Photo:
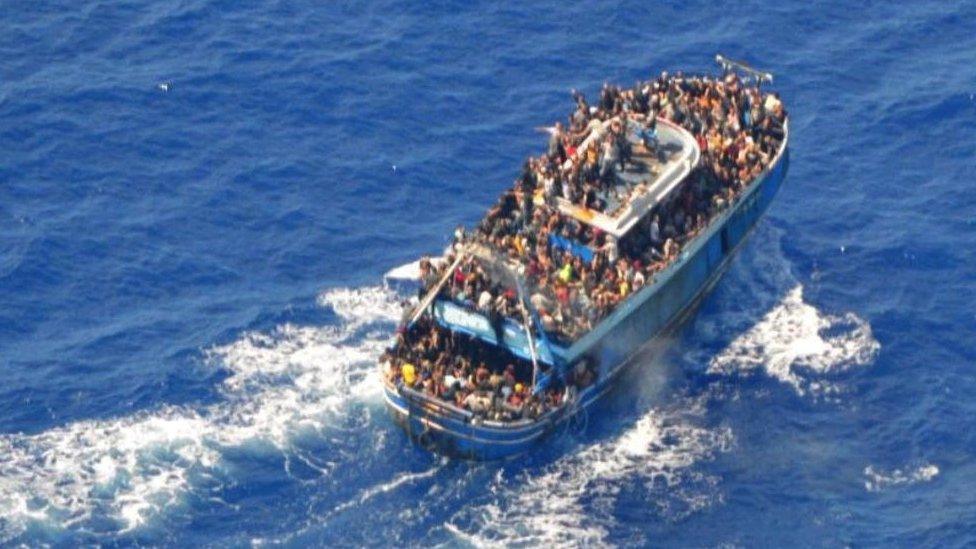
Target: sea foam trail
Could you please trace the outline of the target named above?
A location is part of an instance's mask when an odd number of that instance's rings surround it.
[[[612,528],[619,526],[615,518],[614,505],[623,490],[640,490],[653,505],[645,511],[670,518],[677,518],[707,506],[720,499],[714,489],[716,480],[694,470],[694,465],[730,449],[734,438],[727,428],[710,429],[696,425],[696,417],[704,416],[704,405],[683,402],[681,411],[650,410],[615,438],[593,444],[578,452],[564,456],[541,471],[524,471],[511,478],[497,476],[487,491],[495,495],[489,500],[458,513],[443,526],[456,540],[479,546],[589,546],[606,544]]]
[[[231,373],[221,385],[222,401],[214,405],[194,407],[169,406],[111,420],[80,421],[32,435],[9,434],[0,436],[0,542],[13,540],[33,521],[56,527],[70,527],[96,517],[117,520],[119,532],[138,527],[162,509],[180,505],[188,492],[205,492],[219,474],[225,449],[253,444],[276,447],[289,459],[298,459],[327,475],[329,467],[314,463],[292,447],[296,436],[351,419],[342,417],[352,400],[376,398],[381,392],[375,377],[375,359],[389,340],[390,324],[398,318],[399,310],[394,293],[378,287],[330,290],[319,297],[319,304],[333,308],[342,321],[337,326],[313,327],[284,324],[267,333],[246,333],[236,341],[206,351],[207,360]]]
[[[929,463],[923,463],[913,468],[897,469],[886,471],[880,470],[871,465],[867,466],[864,471],[865,480],[864,485],[866,490],[870,492],[879,492],[893,486],[908,485],[931,481],[941,472],[937,465]]]

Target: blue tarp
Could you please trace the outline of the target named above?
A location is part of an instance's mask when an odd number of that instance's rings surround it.
[[[589,247],[567,238],[550,233],[549,238],[550,245],[567,251],[580,258],[587,263],[591,262],[594,256],[594,252]]]
[[[453,331],[464,333],[495,345],[500,344],[497,340],[493,326],[487,317],[476,311],[468,309],[451,301],[439,300],[433,304],[433,316],[440,325]],[[528,338],[520,325],[510,319],[505,319],[503,329],[503,345],[514,354],[526,360],[532,360]],[[553,357],[549,349],[536,343],[536,351],[538,360],[553,365]]]

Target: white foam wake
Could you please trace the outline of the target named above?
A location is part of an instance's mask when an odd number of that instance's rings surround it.
[[[692,466],[730,448],[733,438],[729,428],[709,429],[694,425],[685,409],[679,416],[653,409],[639,419],[634,425],[612,440],[594,444],[579,452],[565,456],[541,471],[523,471],[510,480],[498,475],[487,491],[494,494],[490,501],[458,513],[444,527],[458,540],[478,546],[582,546],[605,545],[610,527],[616,523],[614,508],[623,490],[639,490],[658,513],[670,518],[689,513],[711,504],[719,498],[713,491],[715,480],[693,470]]]
[[[293,440],[305,432],[323,429],[342,421],[350,399],[364,399],[380,394],[373,362],[389,339],[389,326],[370,327],[373,322],[395,322],[399,311],[394,294],[381,288],[331,290],[319,297],[321,305],[332,307],[343,321],[337,326],[313,327],[285,324],[267,333],[247,333],[235,342],[206,351],[207,359],[230,373],[220,388],[224,398],[219,404],[196,407],[169,406],[112,420],[77,422],[32,435],[7,434],[0,436],[0,542],[16,537],[32,520],[63,528],[101,515],[118,521],[120,530],[136,528],[160,510],[179,505],[186,493],[204,489],[219,474],[225,449],[256,444],[255,448],[269,447],[300,460],[326,475],[330,469],[293,451]]]
[[[379,495],[388,493],[401,487],[419,480],[428,479],[436,475],[443,467],[446,462],[446,458],[442,463],[428,470],[416,473],[406,472],[401,473],[395,476],[392,480],[374,485],[363,490],[354,498],[335,506],[328,516],[333,516],[354,507],[363,505],[370,500]]]
[[[913,468],[897,469],[886,471],[880,470],[871,465],[867,466],[864,471],[865,480],[864,485],[866,490],[870,492],[879,492],[894,486],[907,485],[932,481],[940,472],[939,466],[929,463],[923,463]]]
[[[709,373],[748,373],[757,369],[793,387],[800,394],[811,393],[819,396],[836,393],[839,387],[829,381],[829,376],[871,362],[880,348],[868,323],[853,313],[837,316],[825,314],[803,300],[803,286],[797,284],[755,324],[710,360],[708,368]]]
[[[724,375],[748,375],[762,373],[789,385],[799,394],[830,398],[842,390],[836,375],[870,363],[881,349],[869,323],[854,313],[828,314],[804,300],[804,286],[794,273],[782,247],[784,232],[768,224],[762,224],[738,260],[745,265],[731,269],[715,294],[718,312],[698,318],[695,324],[694,342],[686,355],[690,365],[706,364],[709,373]],[[738,334],[731,342],[727,340],[728,334]],[[718,344],[722,350],[714,351]]]

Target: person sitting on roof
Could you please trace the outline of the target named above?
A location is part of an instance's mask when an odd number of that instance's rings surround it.
[[[611,126],[611,130],[616,137],[615,142],[618,150],[619,164],[620,169],[624,170],[628,164],[633,164],[632,155],[632,148],[630,142],[627,138],[626,130],[628,126],[628,118],[626,110],[619,120],[614,120]]]
[[[560,122],[556,122],[550,133],[547,154],[551,157],[559,159],[560,163],[564,161],[566,157],[566,152],[563,146],[563,140],[565,133],[562,125]]]

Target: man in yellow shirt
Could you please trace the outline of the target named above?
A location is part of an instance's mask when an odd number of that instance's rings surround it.
[[[401,369],[402,376],[404,383],[408,386],[413,386],[417,379],[416,374],[416,369],[414,365],[410,363],[404,363]]]

